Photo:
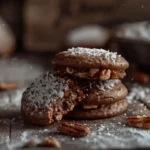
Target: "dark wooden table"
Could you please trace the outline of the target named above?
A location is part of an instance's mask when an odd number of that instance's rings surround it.
[[[48,70],[51,70],[51,56],[47,55],[46,56],[40,55],[35,56],[31,55],[19,55],[12,58],[0,58],[0,81],[13,82],[17,82],[18,88],[14,90],[4,91],[0,91],[0,149],[15,149],[21,146],[22,143],[28,139],[35,138],[43,138],[48,136],[52,136],[57,138],[61,143],[63,150],[78,149],[107,149],[134,148],[150,148],[150,130],[138,129],[127,126],[126,117],[130,115],[150,115],[150,105],[145,101],[138,100],[134,101],[130,101],[129,107],[127,112],[119,116],[113,118],[97,120],[87,121],[86,120],[78,121],[89,126],[92,132],[88,137],[82,138],[77,138],[60,135],[56,130],[56,128],[59,123],[56,123],[50,126],[42,127],[31,125],[24,124],[21,117],[20,112],[20,102],[22,93],[28,85],[32,79],[38,76]],[[44,150],[45,148],[39,148]]]

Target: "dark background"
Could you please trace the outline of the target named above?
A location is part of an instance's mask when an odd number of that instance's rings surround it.
[[[66,36],[69,31],[76,27],[85,25],[90,24],[96,24],[111,28],[121,23],[128,22],[140,21],[145,20],[150,20],[150,0],[41,0],[0,0],[0,16],[4,19],[6,23],[10,25],[17,40],[17,47],[16,51],[20,52],[25,51],[43,52],[46,51],[57,51],[63,48],[65,44],[66,40]]]

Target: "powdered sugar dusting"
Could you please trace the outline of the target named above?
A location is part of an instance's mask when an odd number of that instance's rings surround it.
[[[15,140],[15,142],[9,142],[8,140],[7,145],[7,149],[10,150],[23,149],[24,144],[29,141],[32,140],[34,140],[37,144],[40,143],[40,139],[38,138],[36,138],[35,134],[34,136],[32,135],[31,137],[31,133],[34,134],[31,132],[25,131],[20,133],[22,134],[20,135],[18,140]]]
[[[90,88],[92,89],[95,84],[96,88],[101,89],[99,90],[105,91],[107,89],[112,89],[112,86],[113,88],[116,84],[121,83],[121,81],[117,79],[112,79],[114,80],[99,81],[95,82],[89,82]]]
[[[102,56],[107,60],[111,60],[114,64],[117,60],[117,57],[119,57],[121,56],[116,54],[118,53],[114,52],[110,52],[106,50],[102,49],[98,49],[94,48],[92,49],[88,48],[76,47],[78,48],[74,48],[68,49],[68,51],[64,51],[64,53],[68,53],[69,52],[73,55],[78,54],[86,54],[92,56]]]
[[[24,130],[18,134],[17,139],[12,139],[13,142],[11,142],[12,144],[10,145],[11,149],[17,149],[15,148],[19,146],[21,147],[26,140],[35,139],[40,140],[48,136],[50,136],[54,137],[60,141],[62,145],[62,149],[73,149],[71,148],[78,149],[119,149],[123,148],[125,149],[130,148],[144,147],[142,148],[150,147],[150,130],[148,130],[137,128],[130,127],[127,125],[125,113],[124,115],[115,117],[113,118],[100,120],[90,121],[72,121],[75,122],[79,122],[90,127],[91,131],[91,132],[88,136],[80,138],[77,138],[63,135],[58,133],[56,124],[54,125],[49,126],[45,129],[40,127],[30,126],[30,128],[25,128],[25,130]],[[13,138],[15,134],[14,133]]]
[[[49,109],[49,107],[53,101],[60,97],[62,98],[64,94],[64,91],[68,90],[68,81],[63,78],[61,78],[49,72],[48,71],[45,75],[41,76],[38,78],[32,83],[31,84],[23,94],[23,96],[25,99],[27,103],[27,106],[31,108],[40,108],[40,107]]]

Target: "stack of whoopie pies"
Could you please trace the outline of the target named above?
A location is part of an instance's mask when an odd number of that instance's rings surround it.
[[[121,56],[114,52],[110,52],[102,49],[94,49],[82,48],[73,48],[59,53],[54,57],[52,62],[54,66],[54,72],[53,74],[49,72],[35,80],[27,89],[23,94],[22,101],[22,114],[24,121],[31,123],[42,125],[47,125],[54,122],[54,121],[61,120],[64,115],[68,117],[80,119],[94,119],[110,117],[118,115],[123,112],[127,110],[128,103],[127,105],[126,97],[128,92],[126,87],[121,83],[121,79],[126,76],[125,70],[129,67],[129,63]]]
[[[125,71],[129,66],[128,62],[122,57],[116,53],[107,51],[102,49],[75,48],[72,48],[67,51],[61,52],[56,55],[53,60],[54,67],[56,72],[59,76],[69,76],[73,78],[78,84],[80,88],[83,92],[85,94],[85,98],[80,102],[80,104],[75,107],[74,110],[68,113],[67,116],[70,117],[82,119],[93,119],[109,117],[115,116],[123,112],[127,109],[127,103],[126,99],[127,93],[127,88],[123,85],[119,79],[122,79],[126,75]]]

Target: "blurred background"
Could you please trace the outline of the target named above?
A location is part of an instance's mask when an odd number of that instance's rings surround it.
[[[139,115],[150,115],[148,108],[150,108],[149,98],[150,88],[150,0],[0,0],[0,149],[5,149],[1,147],[3,143],[9,144],[9,140],[13,147],[7,147],[10,149],[15,149],[15,140],[17,145],[19,145],[19,141],[23,136],[25,140],[31,135],[37,138],[39,134],[41,139],[41,134],[50,136],[48,129],[42,131],[41,129],[23,125],[20,119],[20,109],[22,94],[31,82],[35,78],[49,70],[52,70],[51,60],[55,53],[65,50],[68,48],[75,47],[104,48],[104,49],[117,52],[127,59],[130,64],[125,80],[129,81],[129,92],[132,86],[133,90],[130,95],[135,103],[129,107],[129,114],[133,113],[134,117],[140,111]],[[122,136],[128,138],[131,134],[136,135],[133,140],[137,143],[137,147],[142,138],[147,140],[142,144],[147,142],[149,137],[147,132],[143,130],[138,132],[126,130],[128,132]],[[126,125],[123,119],[127,117],[125,116],[121,119],[112,121],[112,125],[117,121],[117,126],[113,126],[113,130],[107,134],[107,139],[110,139],[114,135],[115,127],[122,129]],[[145,88],[138,86],[134,88],[134,82],[142,83],[145,87],[148,82],[148,88]],[[120,132],[119,129],[117,135],[114,141],[118,138],[120,142],[121,140]],[[101,133],[98,131],[93,134],[94,139],[93,141],[95,144],[95,137]],[[104,147],[112,146],[110,140],[108,145],[104,144]],[[125,139],[125,143],[121,143],[120,147],[129,142]],[[104,124],[101,129],[107,130],[108,128],[102,128],[106,125]],[[95,125],[99,125],[99,123],[95,121]],[[5,118],[4,123],[1,118]],[[94,130],[95,126],[91,126]],[[136,139],[139,135],[140,139]],[[38,132],[34,132],[38,129]],[[93,148],[96,149],[95,145]]]
[[[31,81],[35,78],[49,70],[52,70],[51,59],[55,53],[65,50],[71,47],[77,47],[102,48],[112,51],[116,51],[127,59],[130,64],[126,78],[130,83],[137,82],[145,84],[146,83],[150,83],[150,11],[150,0],[0,0],[0,85],[5,85],[5,91],[0,89],[0,98],[2,109],[4,104],[13,103],[17,106],[20,104],[20,100],[22,96],[22,93]],[[20,106],[13,110],[19,109],[20,112]]]
[[[148,70],[146,66],[150,66],[150,51],[149,53],[150,43],[150,0],[41,0],[0,0],[0,56],[6,56],[13,55],[17,53],[28,54],[34,55],[39,54],[45,55],[64,50],[69,47],[74,47],[79,46],[86,47],[105,48],[114,51],[118,51],[130,61],[130,62]]]

